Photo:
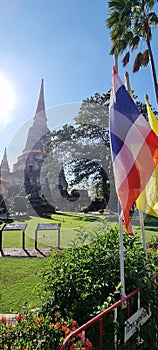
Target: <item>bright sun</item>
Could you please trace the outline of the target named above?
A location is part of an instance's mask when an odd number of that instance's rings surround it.
[[[8,124],[11,118],[11,113],[15,106],[15,95],[13,87],[9,81],[5,76],[4,74],[0,72],[0,124],[5,126],[6,125]]]

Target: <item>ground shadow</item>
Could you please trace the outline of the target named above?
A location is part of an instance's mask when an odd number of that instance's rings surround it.
[[[151,226],[151,227],[155,226],[155,229],[157,227],[158,229],[158,217],[153,216],[149,215],[148,214],[145,218],[144,223],[145,226]]]
[[[31,217],[28,215],[18,215],[16,216],[15,214],[14,218],[15,219],[11,221],[16,221],[23,222],[31,220]]]

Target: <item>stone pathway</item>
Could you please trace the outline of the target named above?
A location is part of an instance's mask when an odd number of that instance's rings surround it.
[[[0,319],[4,317],[5,317],[7,322],[11,322],[15,323],[16,321],[17,314],[0,314]]]
[[[3,248],[0,252],[0,258],[10,257],[23,258],[33,257],[42,258],[50,256],[51,250],[50,248],[41,248],[37,249],[33,248],[28,248],[24,249],[20,248]]]

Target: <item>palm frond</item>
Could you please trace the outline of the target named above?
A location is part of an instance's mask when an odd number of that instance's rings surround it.
[[[122,61],[123,65],[124,68],[129,62],[130,54],[131,53],[127,52]]]
[[[150,21],[151,24],[152,22],[152,25],[157,25],[158,23],[158,15],[157,17],[156,13],[152,12],[148,15],[148,17]]]
[[[118,40],[112,40],[112,47],[110,51],[111,56],[112,55],[116,54],[118,55],[123,53],[126,48],[127,44],[126,46],[126,41],[122,39]]]
[[[138,46],[140,39],[141,38],[137,35],[135,36],[134,36],[131,42],[131,47],[132,51],[136,49]]]
[[[137,70],[138,72],[142,64],[143,56],[141,52],[140,51],[136,57],[135,61],[134,62],[133,69],[133,73],[137,72]]]
[[[108,8],[111,9],[117,9],[119,11],[124,9],[125,1],[115,0],[110,0],[112,1],[108,1]]]
[[[106,20],[107,26],[109,29],[116,26],[116,25],[118,18],[118,12],[117,11],[113,11],[115,12],[111,13],[110,17]]]
[[[148,49],[144,51],[143,56],[142,64],[143,66],[147,66],[149,62],[149,53]]]

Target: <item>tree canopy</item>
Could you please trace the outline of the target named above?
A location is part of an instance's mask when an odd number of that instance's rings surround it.
[[[151,45],[153,30],[158,24],[158,17],[154,10],[154,6],[157,2],[153,0],[108,0],[109,16],[106,22],[108,27],[110,30],[110,36],[112,44],[110,53],[113,55],[118,56],[121,54],[126,53],[122,61],[124,67],[129,61],[131,51],[137,50],[137,55],[133,65],[133,72],[137,72],[142,66],[147,66],[150,60],[152,74],[154,85],[156,99],[158,104],[158,89],[156,73],[155,64]]]
[[[74,119],[76,124],[72,125],[67,124],[58,130],[53,130],[49,142],[47,156],[45,162],[45,175],[48,179],[51,187],[53,188],[57,185],[60,186],[60,193],[68,200],[76,200],[80,197],[79,193],[81,188],[88,188],[90,182],[92,184],[94,197],[102,199],[104,198],[107,202],[109,197],[109,207],[113,210],[117,210],[117,202],[114,181],[111,157],[109,135],[109,108],[110,94],[108,91],[107,94],[102,94],[97,93],[89,98],[86,98],[82,103],[78,114]],[[137,100],[135,95],[136,104],[147,120],[147,114],[146,105]],[[58,175],[62,173],[63,174],[62,178]],[[74,196],[73,190],[77,191]]]
[[[55,184],[59,174],[63,168],[64,170],[64,175],[68,184],[67,191],[68,192],[75,189],[77,190],[91,185],[94,189],[95,194],[97,198],[106,198],[106,202],[109,195],[109,183],[112,172],[112,168],[110,150],[108,124],[109,112],[108,108],[110,96],[109,93],[101,95],[97,93],[95,95],[83,101],[79,112],[75,119],[75,125],[65,125],[60,129],[51,133],[51,144],[52,150],[47,159],[48,164],[47,164],[46,169],[49,173],[51,182]],[[71,196],[67,196],[67,199],[71,199]]]

